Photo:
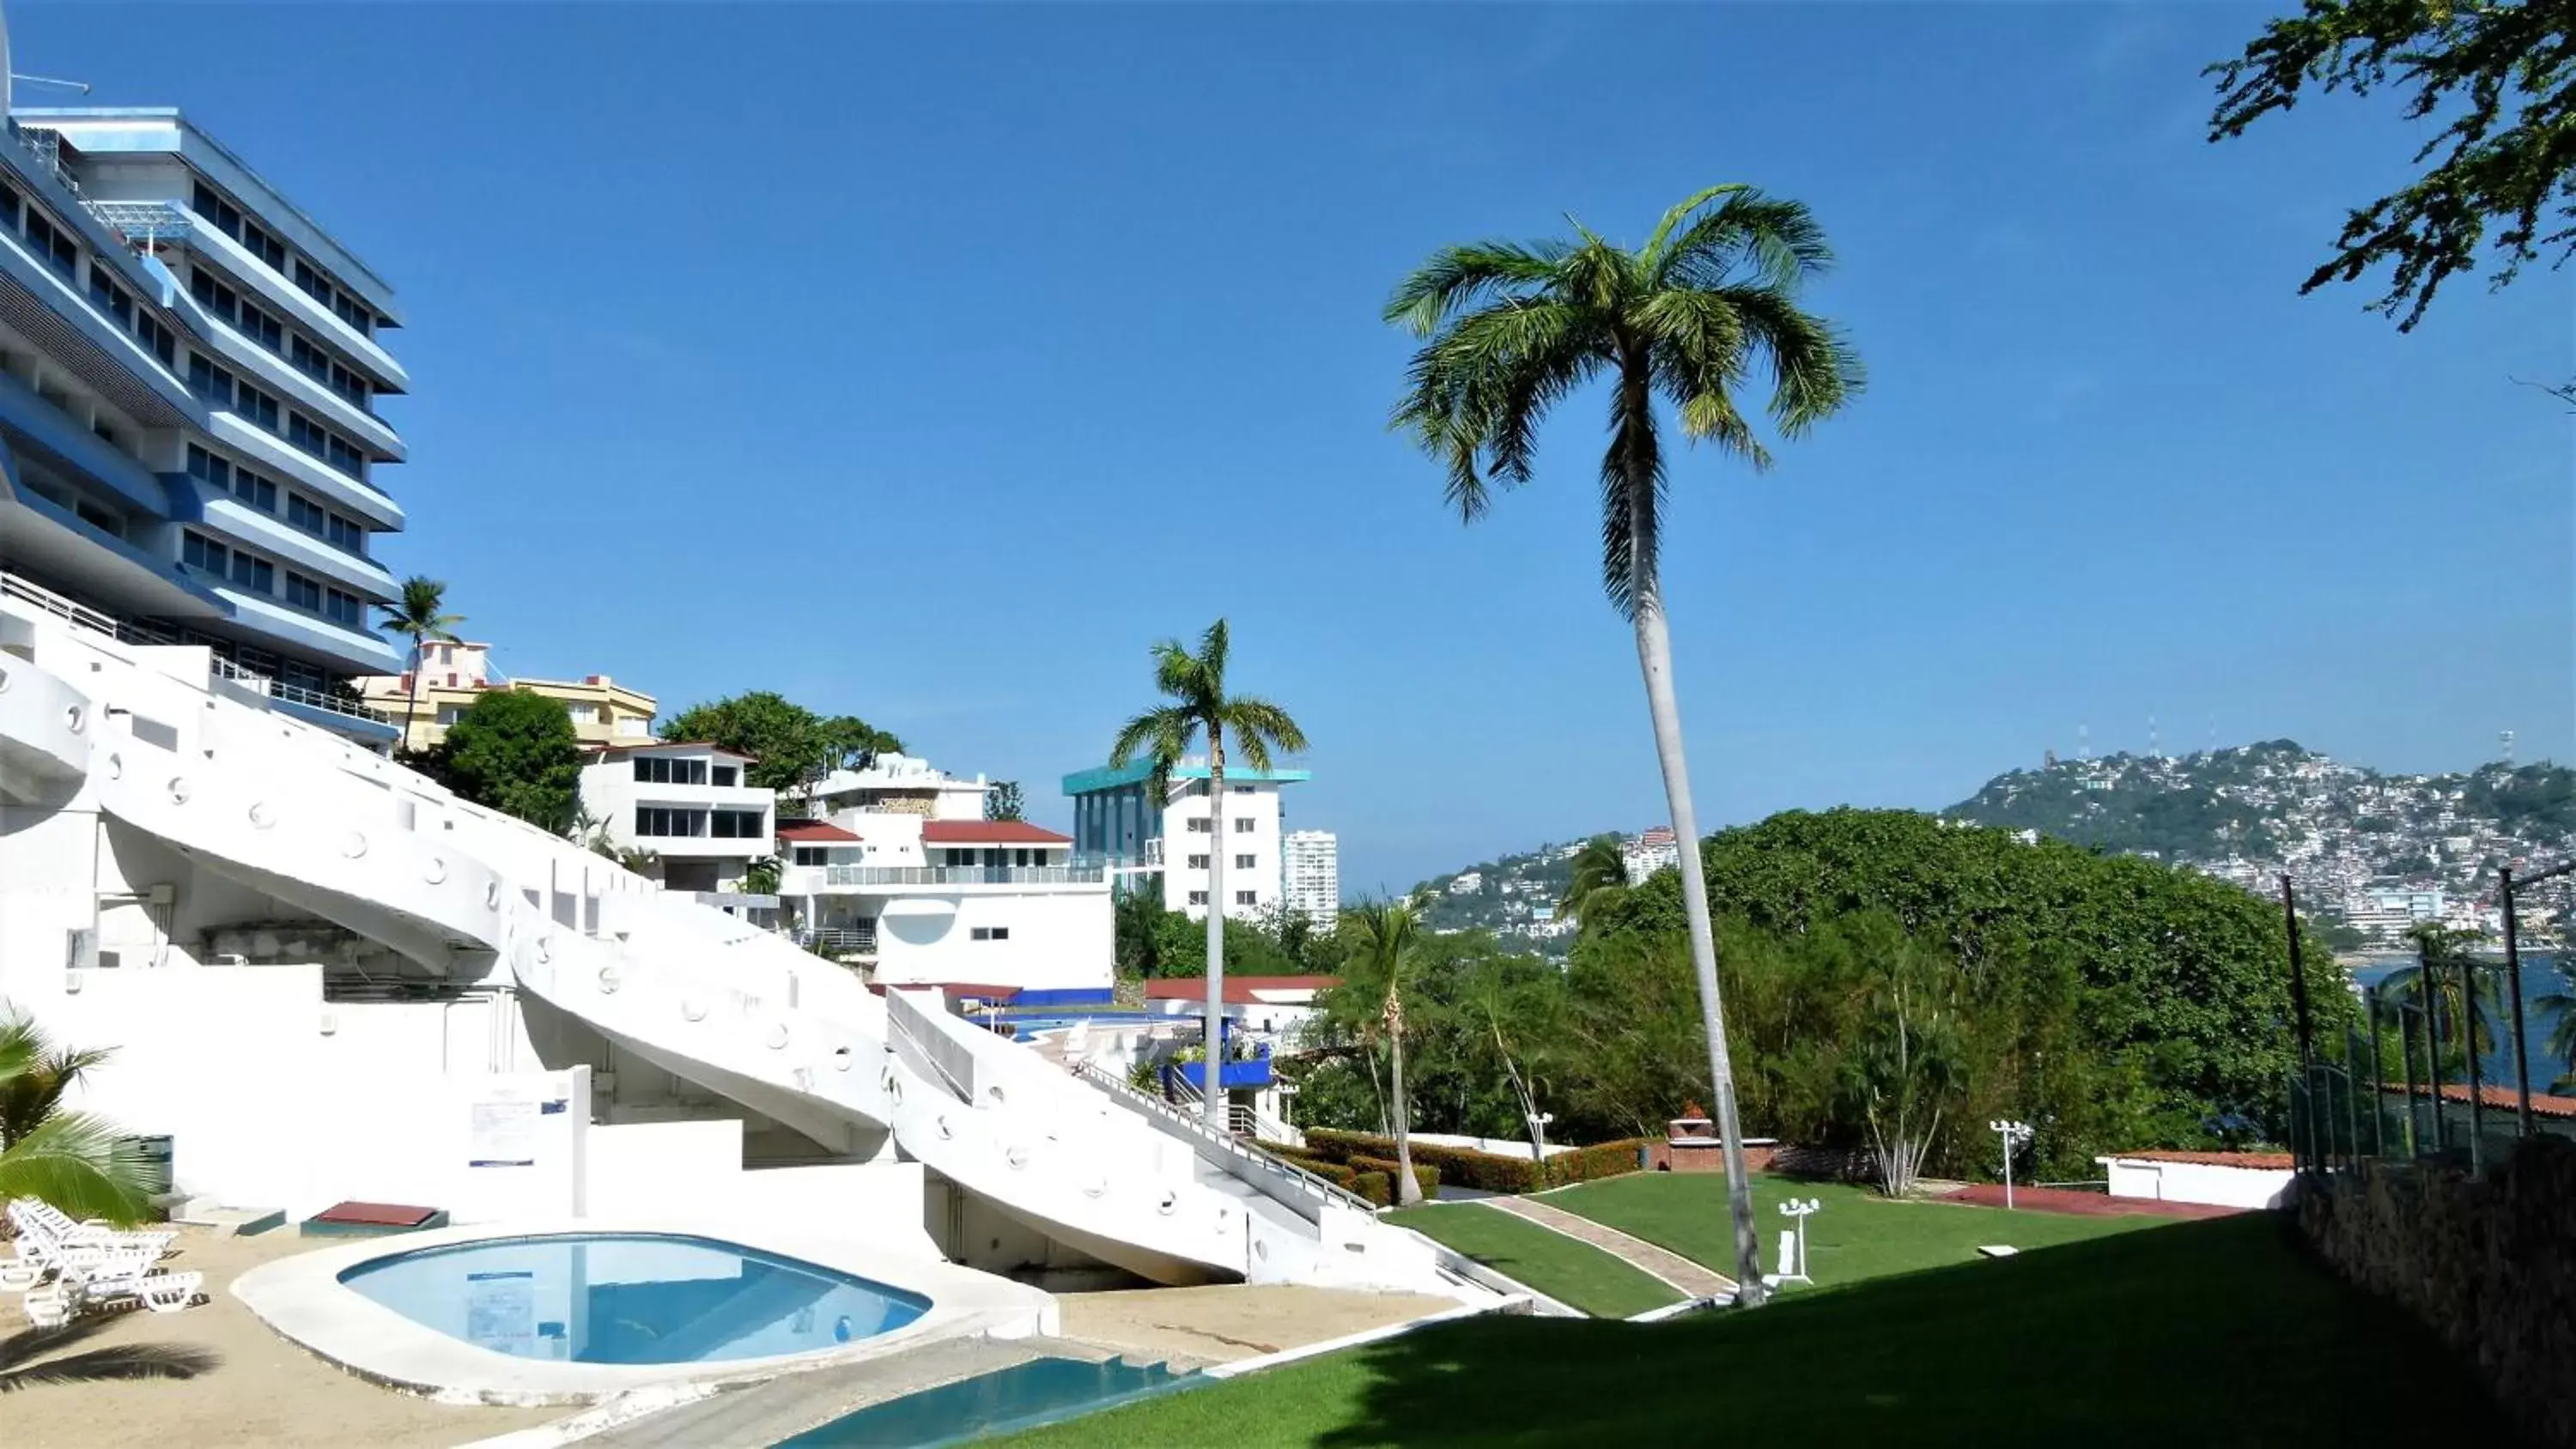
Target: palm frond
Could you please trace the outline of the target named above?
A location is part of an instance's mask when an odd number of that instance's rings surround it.
[[[1783,292],[1759,287],[1736,287],[1717,294],[1741,322],[1755,355],[1767,365],[1774,387],[1767,411],[1783,437],[1795,438],[1839,410],[1866,388],[1866,369],[1846,338],[1830,323],[1800,309]]]
[[[1802,279],[1829,270],[1834,258],[1820,226],[1802,203],[1767,197],[1756,188],[1741,186],[1691,223],[1663,253],[1650,257],[1652,286],[1710,290],[1746,283],[1793,294]]]
[[[1721,183],[1702,190],[1669,209],[1651,234],[1640,255],[1650,262],[1659,266],[1668,242],[1676,228],[1687,218],[1699,212],[1720,196],[1752,190],[1748,185],[1741,183]]]
[[[1263,698],[1239,695],[1228,698],[1223,718],[1225,728],[1233,735],[1236,749],[1253,769],[1260,771],[1270,770],[1273,750],[1294,754],[1304,751],[1308,745],[1300,727],[1280,705]]]
[[[148,1178],[138,1145],[102,1120],[83,1113],[58,1112],[0,1151],[0,1200],[31,1195],[78,1219],[99,1218],[120,1225],[141,1221],[148,1206]]]
[[[1230,649],[1227,621],[1220,616],[1203,633],[1196,659],[1198,676],[1208,696],[1222,696]]]
[[[1604,592],[1623,618],[1634,619],[1640,608],[1659,600],[1660,513],[1665,500],[1666,476],[1653,416],[1652,397],[1642,388],[1623,384],[1613,390],[1612,441],[1601,464],[1603,568]]]
[[[47,1359],[15,1368],[4,1367],[14,1360],[10,1352],[19,1340],[46,1332],[37,1329],[0,1342],[0,1395],[46,1386],[159,1379],[190,1379],[218,1368],[223,1360],[214,1350],[198,1345],[164,1344],[116,1345]],[[31,1344],[25,1353],[43,1352],[44,1344]],[[102,1324],[113,1320],[92,1319]]]
[[[1475,307],[1509,290],[1545,284],[1566,248],[1555,241],[1527,244],[1491,240],[1441,249],[1400,283],[1383,310],[1384,321],[1409,328],[1416,336],[1429,337],[1452,314]]]

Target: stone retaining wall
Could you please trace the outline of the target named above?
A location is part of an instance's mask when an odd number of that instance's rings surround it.
[[[2528,1140],[2481,1181],[2455,1166],[2365,1163],[2353,1172],[2301,1181],[2296,1208],[2302,1230],[2335,1272],[2365,1289],[2398,1302],[2472,1362],[2513,1419],[2537,1442],[2576,1449],[2576,1142],[2542,1136]]]

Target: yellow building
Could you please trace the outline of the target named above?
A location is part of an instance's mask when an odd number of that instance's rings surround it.
[[[580,740],[587,745],[636,744],[650,739],[658,706],[656,697],[619,685],[606,675],[590,675],[576,682],[500,676],[490,669],[488,643],[459,642],[428,644],[421,663],[416,701],[412,674],[364,677],[354,681],[368,704],[404,726],[403,748],[415,751],[429,749],[443,740],[447,727],[487,689],[514,687],[564,703]]]

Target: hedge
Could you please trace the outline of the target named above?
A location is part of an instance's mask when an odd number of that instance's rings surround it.
[[[1558,1153],[1547,1158],[1543,1183],[1530,1159],[1418,1141],[1410,1143],[1410,1154],[1417,1167],[1432,1166],[1442,1182],[1491,1192],[1526,1193],[1543,1186],[1560,1186],[1641,1170],[1645,1158],[1642,1139],[1626,1139]],[[1354,1162],[1363,1157],[1390,1161],[1395,1155],[1394,1139],[1381,1135],[1317,1128],[1306,1131],[1306,1146],[1298,1158],[1326,1162]]]
[[[1392,1160],[1356,1155],[1350,1159],[1350,1166],[1358,1170],[1358,1176],[1364,1178],[1374,1175],[1382,1179],[1382,1190],[1391,1194],[1400,1165]],[[1424,1200],[1436,1199],[1441,1178],[1437,1167],[1418,1162],[1412,1168]],[[1362,1191],[1361,1195],[1382,1206],[1394,1205],[1392,1197],[1378,1198]]]

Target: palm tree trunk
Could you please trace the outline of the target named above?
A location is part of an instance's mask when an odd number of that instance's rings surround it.
[[[1404,1085],[1401,1011],[1394,983],[1390,981],[1386,1008],[1391,1054],[1391,1072],[1395,1145],[1399,1171],[1393,1198],[1398,1206],[1409,1207],[1422,1202],[1421,1190],[1413,1172],[1409,1140],[1409,1106]]]
[[[1225,762],[1221,727],[1209,722],[1210,759],[1210,841],[1206,921],[1205,1072],[1203,1111],[1207,1124],[1221,1131],[1227,1127],[1222,1079],[1223,967],[1224,922]]]
[[[1682,733],[1674,691],[1668,630],[1646,543],[1650,536],[1642,527],[1632,535],[1637,541],[1632,564],[1636,639],[1673,830],[1678,843],[1682,890],[1710,1065],[1716,1120],[1723,1144],[1734,1233],[1738,1306],[1755,1306],[1764,1300],[1757,1235],[1717,975],[1717,961],[1698,829],[1689,786]]]
[[[413,752],[417,748],[413,743],[413,732],[425,671],[425,636],[415,635],[412,670],[412,689],[401,729],[401,749],[406,752]]]

